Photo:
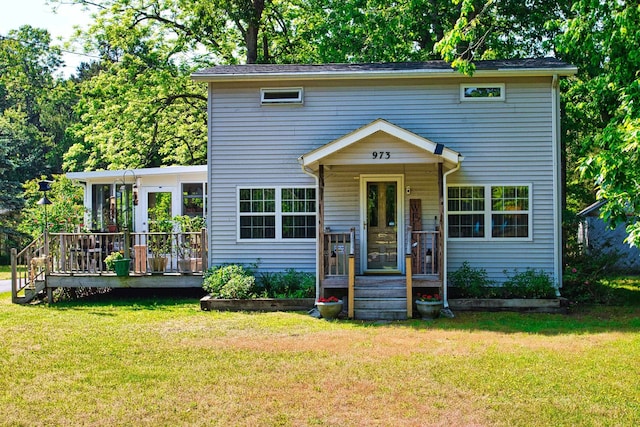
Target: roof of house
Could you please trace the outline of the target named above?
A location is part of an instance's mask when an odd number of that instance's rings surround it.
[[[594,214],[594,215],[598,215],[598,211],[600,207],[604,205],[606,202],[605,200],[601,200],[593,203],[587,207],[585,208],[576,215],[581,216],[588,216]]]
[[[394,77],[434,77],[451,76],[466,77],[454,69],[446,61],[384,63],[365,63],[307,64],[266,64],[222,65],[200,70],[192,74],[193,80],[208,81],[249,80],[265,80],[281,78],[287,76],[299,79],[328,78]],[[555,58],[537,58],[500,60],[474,61],[476,70],[474,75],[482,76],[501,75],[538,75],[543,76],[560,75],[564,76],[576,74],[577,70],[575,66],[566,63]]]
[[[66,174],[67,178],[74,180],[107,179],[114,179],[121,178],[124,182],[127,178],[148,176],[171,175],[176,175],[194,173],[207,173],[207,165],[185,166],[174,165],[165,167],[124,170],[108,170],[77,172],[70,172]]]

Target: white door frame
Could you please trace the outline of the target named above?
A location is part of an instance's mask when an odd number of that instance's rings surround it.
[[[174,186],[145,186],[140,188],[139,193],[139,210],[140,214],[136,217],[136,230],[143,232],[148,232],[148,194],[151,193],[168,192],[172,194],[172,216],[178,215],[174,212],[179,212],[180,206],[182,199]]]
[[[361,273],[375,273],[379,270],[367,270],[368,245],[367,238],[367,202],[368,198],[367,189],[368,182],[396,182],[397,188],[396,212],[397,248],[397,267],[402,275],[405,271],[404,253],[405,229],[404,186],[404,174],[360,174],[360,222],[362,229],[360,236],[361,243],[360,254],[361,255],[360,266]]]

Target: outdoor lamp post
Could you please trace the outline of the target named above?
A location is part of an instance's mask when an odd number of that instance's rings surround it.
[[[44,206],[44,223],[43,227],[44,243],[44,254],[47,259],[49,255],[48,234],[48,224],[47,209],[47,205],[51,205],[53,203],[46,197],[46,192],[51,190],[51,181],[44,180],[39,182],[39,191],[43,191],[43,197],[36,204]],[[49,265],[46,262],[45,265]]]

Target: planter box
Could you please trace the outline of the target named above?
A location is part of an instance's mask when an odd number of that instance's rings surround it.
[[[567,313],[568,302],[567,298],[544,299],[475,299],[471,298],[467,299],[449,299],[449,305],[452,310],[465,311],[503,311],[522,312],[545,313]]]
[[[201,309],[205,311],[210,311],[214,310],[223,311],[307,311],[313,308],[315,304],[315,298],[285,299],[273,299],[267,298],[242,300],[234,299],[216,299],[209,296],[204,296],[200,301]]]

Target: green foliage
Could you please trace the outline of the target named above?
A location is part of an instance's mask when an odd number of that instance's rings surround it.
[[[542,270],[528,269],[523,272],[514,271],[514,274],[510,277],[507,271],[504,272],[508,278],[503,284],[500,290],[503,298],[552,298],[556,297],[556,290],[553,282],[550,276]]]
[[[110,253],[106,258],[105,256],[104,262],[106,266],[109,270],[115,270],[115,261],[118,260],[124,259],[124,258],[123,254],[117,251],[115,251]]]
[[[628,221],[629,244],[640,245],[640,204],[636,196],[639,190],[640,174],[640,152],[637,147],[640,131],[640,77],[637,72],[640,67],[640,11],[636,2],[609,0],[597,2],[582,0],[574,2],[572,18],[565,22],[566,31],[558,40],[558,51],[562,57],[578,66],[580,71],[577,77],[569,82],[565,96],[566,104],[569,153],[575,157],[579,174],[575,179],[589,182],[590,189],[596,187],[596,198],[608,201],[601,209],[602,218],[613,226]]]
[[[613,296],[610,288],[602,283],[602,279],[611,273],[617,257],[614,251],[607,253],[595,248],[585,248],[576,241],[571,239],[566,247],[565,256],[566,263],[563,275],[563,286],[560,293],[574,304],[607,304],[611,302]]]
[[[251,270],[246,270],[242,265],[232,264],[233,265],[218,266],[208,270],[204,276],[203,287],[213,298],[228,299],[249,299],[255,297],[255,278]]]
[[[493,290],[492,286],[494,283],[488,277],[488,275],[485,269],[471,267],[468,261],[464,261],[461,267],[455,271],[449,274],[449,278],[451,285],[455,287],[460,297],[473,298],[485,298],[493,296]]]
[[[258,283],[258,289],[261,295],[268,298],[311,298],[315,296],[315,275],[311,273],[297,271],[294,269],[287,269],[286,271],[273,273],[267,272],[261,274]]]
[[[51,185],[51,191],[47,191],[47,197],[53,204],[46,206],[49,232],[71,232],[80,227],[84,221],[83,189],[75,185],[63,175],[54,175]],[[42,192],[38,191],[38,182],[47,178],[43,177],[28,181],[24,186],[24,196],[26,200],[26,205],[22,212],[22,220],[17,229],[35,238],[44,231],[45,213],[44,206],[36,204],[43,196]]]

